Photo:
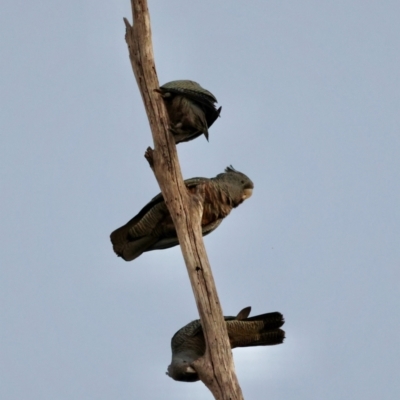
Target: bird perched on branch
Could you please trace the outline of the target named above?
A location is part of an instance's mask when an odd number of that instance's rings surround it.
[[[192,140],[203,134],[204,134],[208,141],[208,129],[213,124],[220,114],[222,107],[216,109],[215,103],[218,101],[213,94],[200,86],[198,83],[188,80],[177,80],[166,83],[157,90],[162,96],[165,102],[171,125],[171,130],[174,136],[176,144]]]
[[[161,193],[155,197],[132,219],[128,223],[112,232],[110,236],[115,253],[126,261],[131,261],[138,257],[144,252],[154,250],[170,248],[179,244],[175,228],[171,217]],[[224,218],[236,207],[251,196],[254,184],[247,176],[230,166],[226,168],[224,173],[219,174],[214,178],[194,178],[183,181],[190,193],[194,193],[200,188],[204,194],[203,211],[201,224],[203,237],[217,228]]]
[[[225,319],[230,343],[232,349],[236,347],[263,346],[281,344],[285,337],[285,332],[279,328],[285,323],[282,314],[278,312],[274,312],[260,315],[248,318],[252,307],[247,307],[240,311],[236,317],[224,317]],[[191,364],[196,360],[204,355],[206,350],[206,346],[202,326],[200,320],[195,320],[180,329],[171,339],[172,359],[171,363],[168,367],[167,375],[176,381],[194,382],[199,380],[199,376]]]

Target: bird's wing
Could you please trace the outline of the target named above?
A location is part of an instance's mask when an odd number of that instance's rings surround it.
[[[126,223],[125,226],[127,225],[131,226],[135,224],[140,220],[142,219],[145,214],[146,214],[157,204],[164,201],[164,199],[162,193],[160,193],[157,195],[139,211],[139,213]],[[185,184],[187,188],[191,188],[197,186],[199,183],[204,182],[209,180],[208,178],[198,177],[194,177],[196,178],[191,178],[184,181]],[[110,235],[113,235],[115,231]]]
[[[267,313],[247,318],[246,317],[246,321],[264,321],[264,322],[269,329],[273,329],[281,327],[284,323],[285,322],[282,314],[278,312],[270,312],[272,313]]]
[[[209,106],[205,111],[205,114],[208,128],[210,128],[212,125],[220,115],[222,108],[223,107],[219,107],[217,110],[214,106],[212,110]]]
[[[173,350],[177,350],[181,345],[185,343],[188,338],[191,338],[202,332],[202,328],[200,320],[194,320],[183,327],[175,333],[171,340],[171,346]]]
[[[248,319],[247,318],[251,312],[251,308],[250,306],[241,310],[238,314],[235,319],[240,320]]]
[[[232,348],[237,347],[242,347],[266,345],[273,345],[282,343],[285,336],[285,332],[279,328],[284,324],[284,320],[282,314],[278,312],[273,312],[239,320],[227,321],[227,328]],[[245,308],[242,312],[246,310]]]
[[[172,81],[165,84],[160,87],[161,92],[168,93],[166,92],[173,93],[183,95],[195,101],[202,103],[212,104],[217,102],[217,100],[213,94],[199,85],[199,84],[193,81],[187,80],[175,80],[177,81]]]

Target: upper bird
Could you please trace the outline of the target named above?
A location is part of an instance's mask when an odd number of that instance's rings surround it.
[[[279,328],[285,323],[282,314],[278,312],[274,312],[260,315],[248,318],[252,307],[247,307],[240,311],[236,317],[224,317],[225,319],[230,343],[232,349],[236,347],[263,346],[281,344],[285,337],[285,332]],[[167,375],[176,381],[194,382],[199,380],[199,376],[191,364],[196,360],[205,354],[206,346],[202,326],[200,320],[195,320],[185,326],[175,333],[171,340],[172,358],[171,364],[168,367]]]
[[[144,252],[153,250],[170,248],[179,244],[175,228],[171,217],[161,193],[155,197],[132,219],[123,226],[111,233],[110,237],[115,253],[126,261],[131,261],[138,257]],[[183,181],[190,193],[195,193],[198,186],[202,185],[204,196],[202,223],[202,231],[203,237],[213,231],[232,210],[252,195],[254,184],[247,176],[230,166],[226,168],[224,173],[219,174],[214,178],[194,178]]]
[[[177,80],[166,83],[157,90],[162,96],[165,102],[171,125],[171,130],[174,136],[176,144],[192,140],[203,134],[204,134],[208,141],[208,129],[213,124],[220,114],[222,107],[216,109],[215,103],[218,101],[213,94],[200,86],[198,83],[188,80]]]

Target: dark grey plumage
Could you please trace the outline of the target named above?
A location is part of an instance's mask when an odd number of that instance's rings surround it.
[[[112,232],[110,237],[115,253],[126,261],[130,261],[138,257],[144,252],[154,250],[170,248],[179,244],[174,225],[161,193],[155,197],[132,219],[128,223]],[[204,236],[212,232],[233,209],[251,196],[254,184],[247,176],[231,167],[227,167],[224,172],[211,179],[205,178],[194,178],[183,181],[190,192],[195,192],[200,184],[204,197],[202,223],[202,232]]]
[[[166,83],[157,90],[162,96],[165,102],[171,125],[171,130],[174,136],[176,144],[192,140],[203,134],[208,138],[208,130],[218,117],[221,111],[221,107],[217,109],[215,105],[217,100],[213,94],[200,86],[198,83],[188,80],[177,80]]]
[[[281,344],[285,337],[285,332],[279,328],[285,323],[282,314],[278,312],[274,312],[260,315],[248,318],[252,307],[247,307],[239,312],[236,317],[224,317],[226,322],[231,348],[239,347],[262,346]],[[199,380],[198,375],[195,370],[191,365],[193,362],[205,354],[206,346],[202,328],[200,320],[195,320],[185,326],[175,333],[171,340],[172,358],[171,364],[168,367],[167,375],[178,381],[193,382]]]

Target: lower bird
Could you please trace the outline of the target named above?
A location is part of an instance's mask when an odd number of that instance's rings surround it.
[[[285,332],[279,328],[284,324],[284,319],[282,314],[278,312],[268,313],[248,318],[252,307],[245,307],[236,317],[226,316],[225,318],[230,344],[232,349],[238,347],[263,346],[282,344],[285,337]],[[202,326],[200,320],[195,320],[180,329],[171,339],[172,359],[171,363],[168,367],[166,374],[174,380],[188,382],[194,382],[199,380],[199,376],[191,364],[196,360],[204,355],[206,350],[206,346]]]
[[[208,130],[218,117],[221,111],[221,106],[217,109],[215,105],[217,100],[213,94],[199,85],[198,83],[190,80],[177,80],[166,83],[157,90],[163,97],[169,117],[171,125],[171,132],[173,133],[176,144],[192,140],[203,134],[204,134],[208,141]]]
[[[170,214],[164,201],[161,192],[149,202],[137,215],[124,225],[111,233],[110,237],[115,253],[126,261],[131,261],[138,257],[144,252],[169,248],[179,244],[175,228]],[[247,176],[230,166],[226,168],[224,173],[219,174],[214,178],[194,178],[183,181],[190,192],[195,193],[200,184],[204,194],[203,211],[201,224],[203,237],[217,228],[225,217],[236,207],[252,195],[254,184]]]

